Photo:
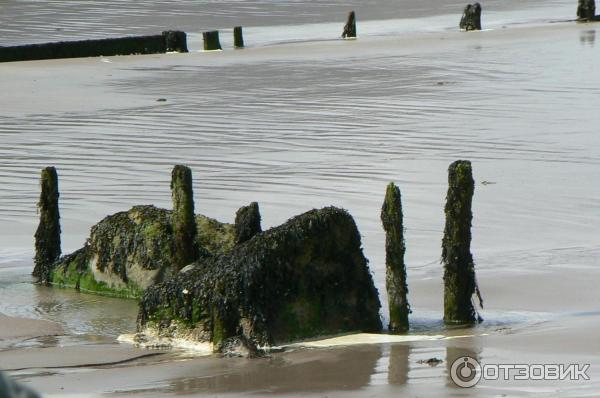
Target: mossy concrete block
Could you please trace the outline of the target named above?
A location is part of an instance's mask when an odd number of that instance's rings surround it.
[[[407,299],[408,290],[406,268],[404,261],[405,248],[403,217],[400,189],[394,183],[390,183],[387,187],[384,201],[381,212],[381,218],[384,229],[386,233],[386,288],[388,296],[390,321],[389,328],[390,332],[397,333],[407,332],[409,328],[409,320],[410,306]]]
[[[36,253],[33,274],[39,282],[48,284],[53,265],[61,255],[61,231],[60,222],[58,176],[55,167],[47,167],[41,171],[40,185],[41,189],[40,198],[38,204],[38,208],[40,219],[38,227],[35,233],[35,247]]]
[[[230,252],[198,260],[195,266],[171,279],[147,289],[140,303],[137,328],[142,331],[149,327],[164,335],[193,337],[197,340],[212,342],[217,351],[225,351],[233,338],[254,349],[305,338],[355,331],[376,332],[381,330],[379,298],[361,248],[360,235],[353,219],[346,211],[330,207],[310,211],[294,218],[282,225],[256,235],[251,239],[234,247]]]
[[[460,21],[459,26],[461,30],[469,31],[476,30],[481,30],[481,19],[482,7],[478,2],[473,4],[468,4],[465,8],[462,17]]]
[[[477,294],[482,305],[481,296],[476,282],[474,262],[470,248],[471,241],[472,205],[472,199],[474,192],[474,181],[472,175],[471,162],[464,160],[460,160],[450,164],[448,172],[448,189],[445,208],[446,221],[442,246],[442,262],[444,266],[444,321],[449,324],[458,323],[471,323],[476,322],[480,319],[474,306],[473,295]]]
[[[61,287],[74,288],[86,292],[121,297],[139,298],[145,288],[169,278],[178,273],[178,268],[174,265],[175,249],[175,241],[172,211],[149,206],[136,206],[126,212],[120,212],[107,217],[92,227],[90,237],[83,248],[59,260],[51,275],[50,282]],[[206,256],[212,256],[229,251],[234,245],[234,227],[198,214],[194,219],[198,231],[196,244]]]

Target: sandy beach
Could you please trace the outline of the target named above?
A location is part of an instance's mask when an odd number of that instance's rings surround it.
[[[381,35],[367,33],[355,41],[277,42],[268,26],[256,27],[264,42],[241,51],[158,55],[110,57],[0,64],[1,107],[0,190],[0,235],[0,365],[0,369],[49,397],[299,396],[320,397],[408,396],[413,397],[516,396],[595,397],[600,386],[600,343],[594,333],[600,322],[599,268],[597,238],[600,217],[598,181],[600,149],[595,126],[600,75],[595,72],[600,57],[595,49],[596,25],[535,19],[517,26],[503,24],[512,14],[500,7],[493,13],[493,30],[466,33],[448,29],[393,34],[399,29],[379,22]],[[143,202],[169,208],[169,171],[178,162],[193,168],[198,211],[231,223],[237,208],[252,199],[260,202],[264,228],[274,226],[303,211],[331,204],[347,208],[356,219],[386,318],[384,233],[378,219],[386,183],[397,180],[402,190],[405,212],[411,329],[406,339],[353,335],[330,343],[301,343],[259,359],[221,358],[179,349],[147,351],[117,340],[118,336],[135,332],[137,304],[132,300],[119,300],[33,285],[31,276],[39,168],[55,164],[61,176],[61,209],[64,253],[77,249],[86,240],[91,226],[105,216]],[[447,165],[456,158],[472,159],[475,177],[473,245],[478,282],[484,297],[483,324],[470,328],[447,328],[442,324],[443,286],[440,258]],[[589,364],[590,381],[482,380],[475,388],[461,389],[450,380],[450,363],[466,354],[485,364]],[[432,358],[443,361],[435,366],[422,362]]]

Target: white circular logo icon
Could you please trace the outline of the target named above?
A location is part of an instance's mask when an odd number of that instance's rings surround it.
[[[463,356],[455,360],[452,364],[450,370],[450,377],[457,386],[465,388],[469,388],[475,386],[482,378],[481,366],[477,360],[471,357]]]

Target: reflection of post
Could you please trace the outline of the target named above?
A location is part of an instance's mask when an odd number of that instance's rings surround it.
[[[460,388],[453,380],[452,377],[452,364],[457,360],[459,360],[464,357],[469,357],[479,362],[481,357],[479,355],[481,350],[475,351],[478,348],[452,347],[448,346],[446,349],[446,359],[447,381],[447,387]]]
[[[398,344],[396,345],[392,345],[389,359],[388,376],[388,383],[392,385],[402,385],[406,383],[408,379],[410,346],[406,345]]]

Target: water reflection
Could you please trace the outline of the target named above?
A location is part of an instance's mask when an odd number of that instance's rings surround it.
[[[391,385],[402,385],[407,383],[410,366],[409,363],[410,346],[406,345],[392,345],[389,358],[388,379],[388,383]]]
[[[482,347],[475,344],[475,339],[466,339],[462,342],[467,344],[463,346],[448,346],[446,349],[446,374],[447,372],[446,386],[452,388],[463,389],[460,387],[452,380],[451,373],[452,364],[463,357],[469,357],[474,359],[479,362],[480,360],[480,356],[482,351]]]
[[[582,31],[580,35],[580,43],[583,45],[589,45],[590,47],[594,47],[596,36],[596,30],[585,30],[587,31]]]
[[[220,359],[216,370],[214,365],[206,366],[199,364],[190,366],[190,376],[174,380],[166,391],[179,394],[189,394],[201,392],[214,394],[228,392],[239,392],[288,393],[354,390],[368,386],[372,376],[376,371],[376,365],[382,355],[381,346],[362,346],[328,350],[305,350],[278,355],[271,358],[253,360],[239,359]],[[207,374],[203,375],[204,370]]]

